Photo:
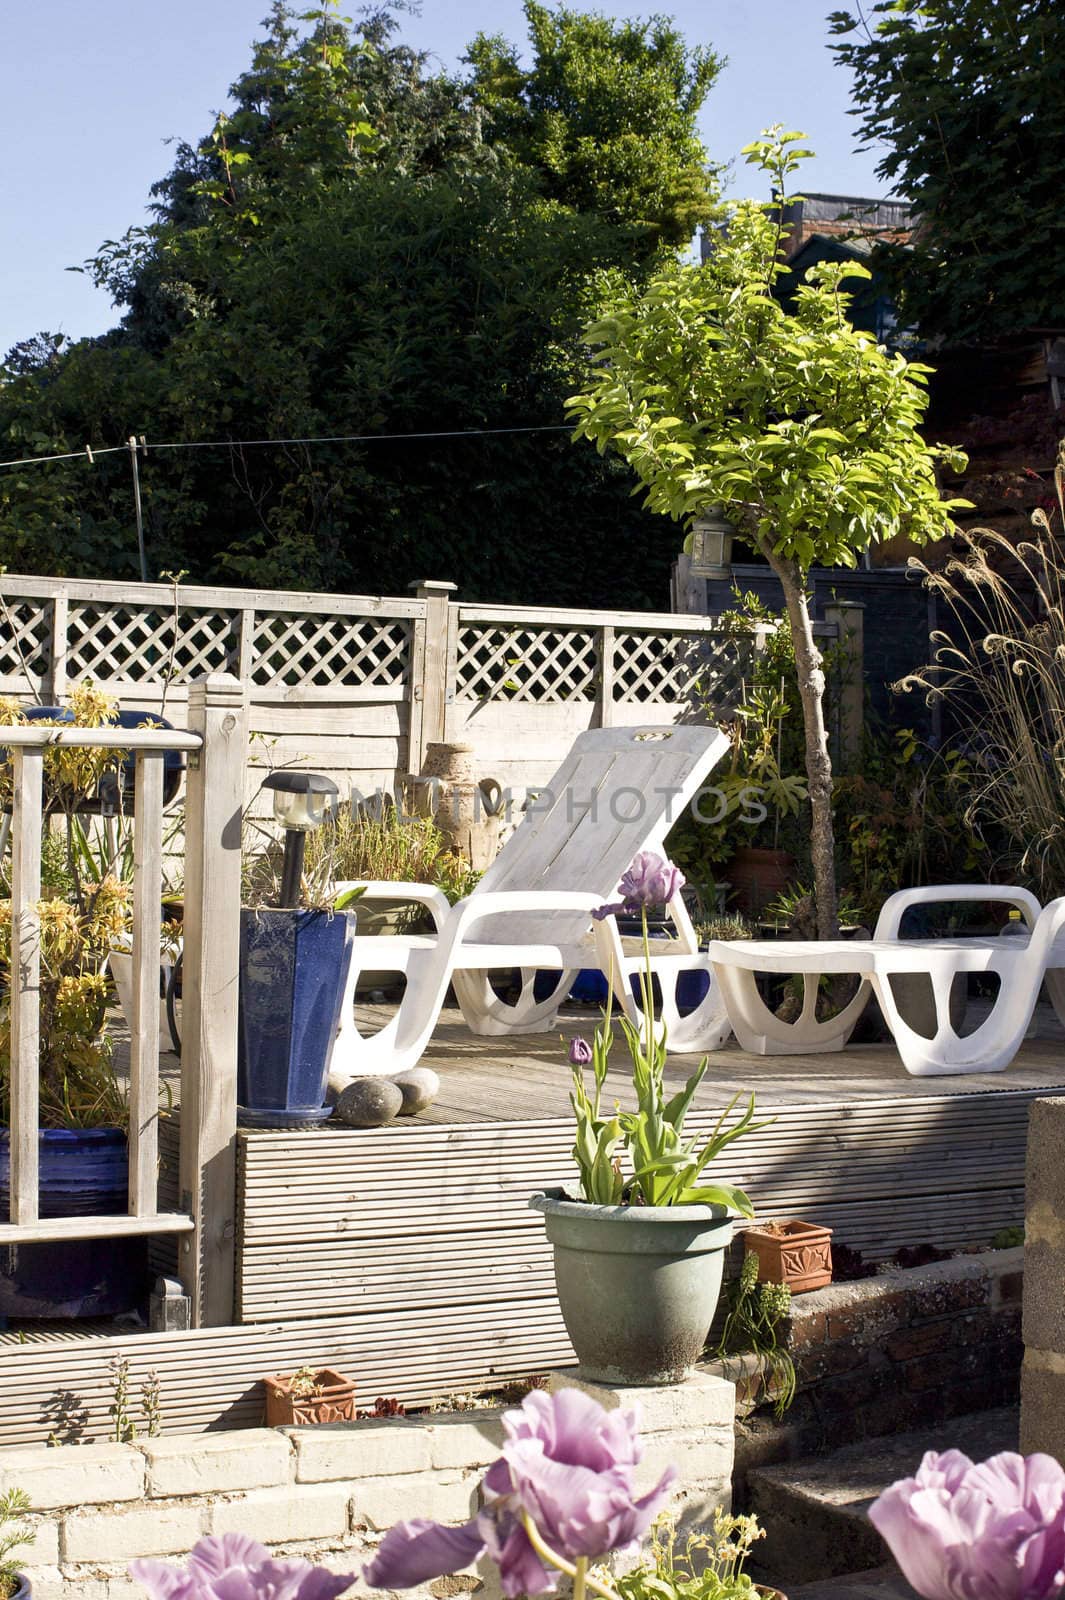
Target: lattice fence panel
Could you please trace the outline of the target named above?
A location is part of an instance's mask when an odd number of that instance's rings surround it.
[[[142,682],[186,682],[213,672],[236,671],[240,624],[234,612],[181,607],[175,624],[174,610],[103,604],[71,604],[68,621],[67,680],[86,678],[101,681],[120,679]]]
[[[255,685],[362,686],[392,686],[406,683],[410,670],[411,625],[409,621],[275,612],[263,612],[256,615],[251,678]]]
[[[457,698],[481,700],[503,699],[549,703],[596,697],[598,681],[598,630],[494,625],[472,625],[459,628],[457,660]]]
[[[614,696],[615,702],[679,704],[684,703],[720,712],[732,709],[742,698],[745,674],[749,671],[753,647],[751,641],[719,635],[646,632],[618,632],[614,645]]]
[[[0,674],[5,677],[39,679],[48,675],[51,661],[52,608],[50,603],[31,599],[12,599],[0,612]]]

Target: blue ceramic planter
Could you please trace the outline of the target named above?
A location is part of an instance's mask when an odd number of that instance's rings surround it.
[[[354,913],[298,910],[244,910],[241,914],[241,947],[238,1064],[238,1121],[245,1126],[283,1127],[323,1121],[331,1114],[331,1107],[323,1106],[331,1050],[337,1032],[355,930]]]
[[[147,1292],[147,1240],[138,1238],[51,1242],[0,1248],[0,1318],[67,1318],[111,1315],[136,1308]],[[126,1135],[122,1129],[39,1131],[40,1211],[42,1218],[93,1215],[121,1215],[127,1212],[128,1157]],[[9,1141],[6,1131],[0,1134],[0,1215],[7,1217],[9,1196]]]

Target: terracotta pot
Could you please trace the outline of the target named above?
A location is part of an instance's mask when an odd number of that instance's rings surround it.
[[[786,1284],[795,1294],[823,1287],[832,1282],[831,1229],[798,1220],[790,1220],[773,1226],[772,1231],[768,1226],[744,1229],[742,1233],[745,1252],[755,1254],[759,1263],[758,1281]]]
[[[315,1372],[315,1382],[318,1393],[294,1394],[291,1389],[293,1374],[268,1376],[263,1380],[266,1394],[266,1426],[289,1426],[354,1420],[356,1383],[333,1369],[326,1368]]]
[[[757,918],[768,904],[793,881],[795,866],[794,857],[786,851],[766,848],[745,847],[737,850],[725,872],[732,886],[732,897],[737,909],[750,918]]]

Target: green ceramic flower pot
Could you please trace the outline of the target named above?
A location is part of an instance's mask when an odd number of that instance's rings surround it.
[[[533,1195],[529,1205],[544,1214],[548,1237],[553,1245],[556,1283],[562,1315],[584,1378],[620,1385],[673,1384],[687,1376],[702,1354],[720,1296],[725,1252],[732,1238],[733,1222],[724,1208],[703,1205],[679,1207],[605,1206],[575,1201],[558,1188]]]

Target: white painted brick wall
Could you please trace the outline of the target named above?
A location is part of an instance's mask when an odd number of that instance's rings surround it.
[[[170,1437],[146,1441],[140,1446],[147,1464],[147,1491],[151,1497],[182,1496],[273,1487],[288,1483],[292,1475],[292,1446],[284,1434],[272,1429],[257,1429],[188,1437]]]
[[[144,1591],[126,1573],[127,1561],[142,1556],[183,1557],[204,1533],[247,1532],[279,1554],[299,1553],[345,1572],[358,1571],[394,1521],[416,1516],[458,1524],[474,1512],[481,1473],[496,1457],[503,1437],[499,1410],[280,1430],[261,1429],[114,1444],[0,1450],[0,1490],[22,1486],[30,1496],[39,1537],[19,1560],[33,1583],[35,1600],[145,1600]],[[733,1452],[733,1385],[710,1374],[702,1374],[671,1390],[615,1390],[583,1385],[607,1407],[640,1403],[645,1450],[637,1484],[644,1490],[671,1464],[679,1470],[677,1505],[684,1529],[706,1524],[716,1504],[727,1504]],[[476,1586],[479,1600],[498,1600],[497,1575],[483,1562],[476,1578],[441,1579],[416,1591],[413,1600],[460,1600]],[[354,1600],[370,1600],[361,1581],[350,1593]],[[574,1381],[563,1374],[552,1385]]]
[[[67,1513],[62,1522],[61,1541],[61,1558],[68,1562],[115,1561],[145,1556],[185,1554],[206,1530],[207,1503],[160,1503],[130,1507]]]
[[[394,1522],[416,1517],[455,1524],[469,1519],[474,1509],[474,1495],[481,1479],[478,1473],[459,1474],[440,1471],[414,1480],[409,1476],[391,1476],[360,1480],[353,1485],[352,1516],[354,1525],[385,1532]]]
[[[349,1494],[346,1487],[291,1484],[282,1489],[254,1490],[240,1496],[216,1501],[210,1506],[208,1531],[212,1533],[244,1532],[268,1545],[291,1541],[339,1538],[347,1534],[349,1523]]]
[[[106,1443],[96,1443],[74,1447],[30,1447],[0,1451],[0,1493],[15,1486],[24,1489],[35,1509],[48,1510],[60,1507],[139,1500],[144,1495],[145,1465],[143,1454],[128,1446]]]
[[[340,1423],[286,1430],[295,1447],[297,1482],[314,1482],[426,1471],[431,1468],[430,1429],[406,1418],[390,1422]]]

